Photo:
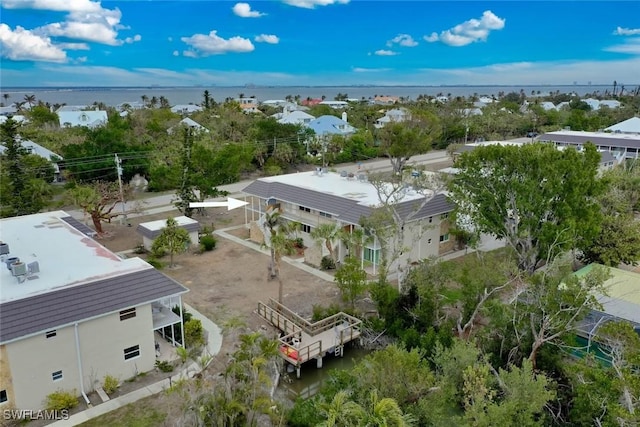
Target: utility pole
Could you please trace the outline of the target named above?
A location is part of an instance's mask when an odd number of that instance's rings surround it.
[[[121,221],[123,225],[127,223],[127,217],[126,213],[124,197],[122,179],[122,171],[121,160],[115,152],[114,156],[114,160],[116,165],[116,169],[118,178],[119,189],[120,195],[120,199],[122,210],[123,215]]]

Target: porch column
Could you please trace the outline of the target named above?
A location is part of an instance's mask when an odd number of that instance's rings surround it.
[[[182,347],[186,348],[186,345],[184,337],[184,330],[183,313],[181,299],[181,297],[178,297],[178,301],[180,309],[180,317],[181,333],[181,337]],[[175,339],[174,341],[174,347],[175,345]]]

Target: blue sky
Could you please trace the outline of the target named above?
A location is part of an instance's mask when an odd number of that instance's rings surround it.
[[[615,80],[628,86],[640,83],[640,1],[396,1],[332,0],[228,1],[186,0],[106,1],[84,0],[0,0],[1,86],[107,86],[276,85],[479,85],[610,84]]]

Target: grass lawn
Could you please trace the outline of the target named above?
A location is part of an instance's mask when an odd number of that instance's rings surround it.
[[[151,396],[136,402],[128,405],[88,421],[79,425],[83,427],[102,427],[106,426],[115,427],[154,427],[163,424],[167,417],[167,413],[158,410],[158,396]]]

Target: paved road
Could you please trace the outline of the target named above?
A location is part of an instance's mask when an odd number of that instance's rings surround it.
[[[148,197],[144,197],[137,200],[126,203],[124,209],[128,213],[128,217],[134,217],[159,213],[169,211],[175,209],[173,203],[176,197],[174,192],[171,193],[161,194]],[[355,173],[361,170],[375,172],[386,171],[391,170],[391,165],[389,159],[377,159],[359,163],[340,164],[335,166],[336,170],[340,171],[344,170]],[[411,165],[424,165],[443,162],[449,160],[447,153],[443,149],[412,157],[408,163]],[[243,189],[254,181],[252,180],[246,180],[218,187],[221,190],[228,191],[231,196],[237,196],[241,194]],[[80,210],[71,210],[67,212],[73,217],[79,220],[85,220],[84,213]],[[223,200],[226,198],[213,198],[206,201]],[[129,213],[136,210],[140,213]],[[121,209],[120,205],[116,209]]]

